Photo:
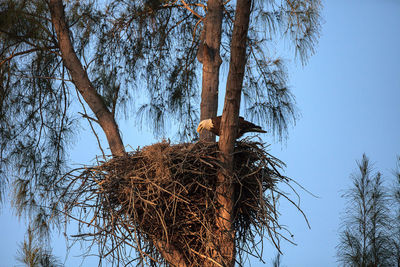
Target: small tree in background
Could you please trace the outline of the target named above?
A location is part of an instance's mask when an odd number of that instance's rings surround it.
[[[392,266],[391,259],[392,258],[390,233],[389,232],[390,214],[388,208],[388,196],[382,183],[382,178],[379,172],[373,173],[368,159],[364,153],[362,161],[357,163],[359,172],[351,174],[353,185],[343,196],[347,199],[347,206],[341,227],[340,242],[337,248],[337,252],[338,260],[345,266]]]
[[[272,264],[273,267],[279,267],[283,266],[281,264],[281,254],[278,252],[275,258],[273,259]]]
[[[395,179],[393,188],[392,195],[393,216],[393,226],[392,231],[393,255],[394,266],[396,266],[400,267],[400,155],[397,159],[397,165],[396,169],[394,173]]]

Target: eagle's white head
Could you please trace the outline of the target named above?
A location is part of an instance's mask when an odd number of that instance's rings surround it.
[[[202,120],[199,124],[197,130],[197,132],[201,133],[204,129],[209,130],[214,126],[212,120],[213,119],[205,119],[207,120]]]

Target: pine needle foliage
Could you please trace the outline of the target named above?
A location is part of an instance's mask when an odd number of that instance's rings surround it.
[[[281,264],[281,256],[282,258],[281,254],[277,253],[276,257],[273,259],[272,263],[272,267],[279,267],[283,266]]]
[[[198,122],[199,82],[201,65],[196,58],[204,18],[207,12],[207,0],[177,1],[173,0],[105,1],[83,0],[79,1],[65,1],[65,16],[74,50],[91,82],[111,113],[117,118],[136,114],[134,127],[148,123],[156,135],[162,135],[172,125],[179,125],[173,139],[190,140],[197,138],[195,127]],[[54,202],[54,198],[69,188],[57,182],[70,170],[68,163],[68,150],[75,137],[80,133],[80,121],[95,121],[85,108],[63,62],[47,1],[4,0],[0,2],[0,201],[6,185],[11,184],[15,187],[13,204],[20,216],[31,216],[32,222],[40,228],[40,235],[46,236],[51,227],[50,222],[59,225],[62,207],[59,202]],[[319,0],[256,1],[252,8],[251,20],[255,22],[249,31],[248,63],[245,75],[244,96],[247,104],[246,111],[250,118],[279,137],[285,136],[289,125],[293,124],[298,116],[294,98],[288,87],[287,71],[281,58],[275,56],[274,38],[287,37],[295,49],[297,57],[304,63],[314,50],[319,32],[321,4]],[[224,60],[228,60],[235,5],[234,1],[225,1],[221,52]],[[183,2],[192,8],[187,9]]]
[[[20,248],[17,252],[17,258],[16,256],[17,261],[23,264],[27,267],[61,267],[63,266],[60,262],[58,258],[53,255],[52,254],[50,249],[45,249],[45,244],[39,241],[41,239],[34,236],[36,231],[29,227],[27,231],[27,238],[24,242],[20,244]]]
[[[394,266],[400,266],[400,155],[397,159],[397,164],[396,168],[394,172],[394,178],[393,189],[391,193],[392,199],[391,203],[394,208],[393,211],[393,220],[391,232],[392,232],[392,236],[393,262]]]
[[[173,123],[177,124],[179,139],[188,140],[196,139],[195,126],[198,122],[199,82],[200,65],[196,59],[202,25],[202,20],[175,1],[112,1],[100,3],[91,0],[66,2],[65,6],[72,42],[79,57],[96,89],[110,110],[117,114],[137,114],[136,120],[145,124],[149,121],[156,134],[161,134]],[[35,184],[52,185],[49,181],[63,173],[66,161],[65,154],[68,145],[79,132],[77,113],[71,111],[79,106],[74,88],[61,59],[57,41],[46,1],[7,0],[0,3],[0,107],[1,160],[0,165],[1,185],[10,180],[7,174],[10,166],[16,167],[21,179],[36,180]],[[274,57],[273,38],[288,37],[303,62],[313,52],[319,32],[319,14],[321,6],[320,1],[259,1],[254,4],[252,15],[253,27],[249,30],[248,67],[246,72],[244,94],[247,105],[247,116],[281,137],[285,135],[290,124],[294,123],[298,115],[294,103],[294,98],[287,85],[287,74],[282,59]],[[229,58],[229,45],[233,19],[234,2],[225,4],[222,51],[224,59]],[[206,13],[206,1],[191,1],[185,1],[196,13],[204,17]]]
[[[340,242],[337,248],[337,252],[338,260],[345,266],[392,266],[392,257],[390,227],[390,214],[388,208],[388,195],[383,183],[382,178],[380,173],[373,173],[369,160],[364,154],[361,162],[357,163],[359,172],[353,174],[351,177],[353,185],[344,195],[348,202],[342,225],[341,224]]]
[[[320,12],[322,5],[319,0],[287,0],[283,1],[256,1],[253,8],[249,32],[248,61],[244,81],[243,91],[246,116],[260,123],[265,129],[269,129],[280,141],[287,136],[289,126],[294,125],[299,115],[294,96],[291,91],[288,82],[288,75],[286,65],[288,59],[284,57],[284,45],[278,45],[283,39],[289,50],[294,50],[295,58],[299,59],[303,65],[307,63],[308,58],[314,54],[320,31]]]

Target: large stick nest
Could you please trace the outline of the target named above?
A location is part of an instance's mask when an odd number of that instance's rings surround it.
[[[130,153],[123,157],[114,158],[98,166],[87,168],[78,176],[70,176],[68,196],[64,212],[79,221],[81,226],[91,226],[80,229],[81,233],[75,236],[81,239],[90,239],[97,244],[101,258],[108,256],[118,265],[129,264],[136,259],[136,264],[153,265],[158,266],[162,263],[166,263],[157,249],[157,242],[162,242],[179,251],[188,266],[203,266],[208,260],[210,246],[213,242],[218,205],[216,198],[217,176],[222,167],[218,157],[218,145],[214,143],[193,143],[172,145],[167,142],[161,142]],[[234,173],[229,182],[234,186],[234,228],[236,232],[236,241],[237,263],[243,263],[244,255],[251,254],[260,257],[256,248],[259,241],[266,235],[277,247],[279,234],[275,202],[278,194],[275,188],[277,181],[287,181],[277,170],[284,164],[266,152],[262,143],[246,141],[240,141],[236,144],[234,158]],[[134,248],[137,257],[127,248]],[[73,212],[78,207],[79,213]]]

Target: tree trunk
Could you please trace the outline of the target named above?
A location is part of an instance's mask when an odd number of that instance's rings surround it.
[[[220,55],[221,34],[223,10],[223,4],[221,0],[209,0],[207,4],[208,9],[200,42],[198,54],[198,59],[203,65],[202,84],[201,107],[200,120],[208,119],[217,116],[218,104],[219,71],[219,69],[222,62]],[[203,131],[200,135],[200,140],[215,142],[216,138],[214,134],[208,131]]]
[[[60,50],[61,52],[63,61],[71,76],[73,82],[77,89],[80,93],[95,115],[106,136],[110,148],[113,156],[121,156],[125,154],[125,150],[123,144],[119,131],[118,126],[112,114],[107,107],[101,97],[96,91],[89,79],[87,73],[84,69],[74,50],[69,34],[69,29],[66,23],[63,4],[62,0],[50,0],[49,5],[53,24],[56,31]]]
[[[74,84],[84,99],[96,116],[100,125],[105,133],[113,156],[121,156],[125,154],[125,151],[122,140],[119,133],[118,126],[112,114],[107,107],[101,97],[96,91],[89,79],[88,76],[76,54],[73,48],[69,34],[69,29],[66,23],[63,4],[62,0],[50,0],[49,6],[52,18],[52,22],[55,28],[57,35],[60,49],[64,63],[68,70],[72,78]],[[186,266],[183,256],[171,245],[162,241],[154,240],[154,244],[163,256],[165,260],[173,266]]]
[[[187,265],[184,259],[178,250],[177,250],[171,245],[163,241],[153,240],[154,244],[160,252],[162,256],[171,266],[182,267],[186,267]]]
[[[235,262],[235,232],[232,226],[234,202],[233,197],[233,154],[237,133],[241,94],[244,74],[246,63],[246,44],[251,8],[251,0],[237,0],[236,12],[231,44],[231,56],[222,119],[220,127],[221,131],[219,143],[219,148],[221,152],[220,160],[225,169],[218,174],[217,196],[220,207],[218,211],[216,225],[218,230],[217,237],[219,238],[221,263],[226,266],[233,266]]]

